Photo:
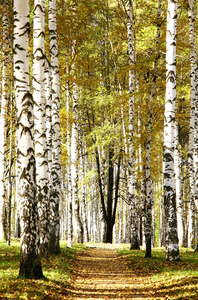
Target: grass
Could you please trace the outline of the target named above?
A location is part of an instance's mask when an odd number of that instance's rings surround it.
[[[66,299],[67,295],[67,289],[69,282],[70,275],[72,271],[72,265],[75,258],[75,253],[85,247],[82,245],[74,245],[71,249],[66,247],[66,242],[61,242],[61,254],[56,256],[50,256],[48,260],[42,260],[43,274],[44,272],[45,279],[41,280],[34,280],[20,279],[18,278],[20,254],[20,242],[15,240],[11,242],[10,247],[3,242],[0,243],[0,299],[12,299],[16,300],[20,299]]]
[[[141,277],[145,282],[145,287],[147,282],[147,287],[151,289],[151,293],[154,299],[172,299],[176,300],[194,299],[198,299],[198,253],[195,253],[193,250],[184,248],[180,249],[180,255],[181,261],[173,263],[174,262],[167,262],[165,259],[165,250],[162,248],[156,248],[152,250],[152,258],[145,258],[145,252],[135,250],[131,251],[127,250],[123,250],[119,251],[121,255],[127,258],[129,268],[134,272],[135,276]]]
[[[192,249],[180,249],[181,262],[173,263],[165,261],[165,250],[162,248],[156,248],[152,250],[152,258],[145,258],[145,251],[129,250],[129,245],[120,244],[120,245],[95,244],[87,243],[86,247],[105,247],[118,250],[121,255],[125,257],[129,268],[132,270],[134,278],[136,277],[141,278],[144,288],[149,290],[152,299],[166,299],[183,300],[198,299],[198,253],[194,253]],[[85,248],[85,245],[74,245],[71,249],[67,248],[66,242],[61,242],[61,254],[56,256],[50,256],[49,260],[43,260],[42,264],[45,280],[36,280],[18,279],[20,252],[20,245],[19,241],[13,240],[9,248],[4,242],[0,243],[0,299],[11,299],[15,300],[22,299],[41,299],[52,300],[67,299],[67,290],[74,260],[76,252]]]

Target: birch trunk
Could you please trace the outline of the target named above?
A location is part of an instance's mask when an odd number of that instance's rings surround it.
[[[165,223],[164,208],[164,204],[163,197],[160,196],[159,204],[160,208],[160,212],[159,227],[159,247],[161,247],[165,246]],[[163,188],[163,181],[162,183],[160,179],[159,185],[160,195],[161,193],[161,192]]]
[[[7,192],[8,198],[8,224],[7,241],[7,245],[11,246],[10,245],[11,241],[11,222],[13,223],[13,232],[15,232],[15,198],[13,205],[12,205],[12,191],[13,179],[15,180],[14,176],[12,176],[12,172],[13,154],[13,146],[12,148],[13,142],[13,98],[11,95],[10,108],[10,117],[11,115],[10,122],[10,127],[9,146],[9,154],[8,175],[8,194]],[[13,217],[11,221],[12,210],[12,207],[13,206]]]
[[[151,87],[150,102],[150,113],[148,121],[147,137],[146,150],[146,167],[145,165],[146,173],[146,193],[145,214],[145,224],[144,228],[145,232],[146,248],[146,252],[145,256],[147,257],[151,257],[151,247],[152,225],[152,215],[153,193],[152,189],[151,168],[151,132],[152,128],[153,112],[153,105],[156,83],[158,65],[158,61],[160,56],[159,48],[160,30],[161,24],[160,20],[161,16],[161,0],[159,0],[158,3],[158,23],[157,27],[156,46],[157,50],[156,57],[154,63],[153,78]]]
[[[177,228],[178,232],[179,246],[182,247],[183,245],[184,228],[183,215],[183,200],[181,194],[181,170],[179,146],[179,127],[178,123],[175,122],[175,140],[174,147],[175,145],[174,154],[175,172],[176,192],[176,196],[177,216]]]
[[[146,217],[145,211],[146,197],[146,184],[145,180],[146,180],[145,172],[145,168],[142,168],[142,173],[144,178],[141,178],[141,199],[140,197],[141,205],[141,212],[142,216],[140,216],[140,221],[142,222],[141,226],[142,226],[140,230],[141,230],[140,235],[140,243],[142,247],[142,250],[146,250],[146,242],[145,227],[146,221],[145,217]]]
[[[45,97],[46,103],[45,103],[46,123],[46,139],[47,147],[48,159],[49,179],[51,183],[51,178],[52,158],[52,119],[51,115],[52,111],[52,95],[51,76],[51,67],[49,62],[46,58],[45,61]],[[50,189],[51,191],[51,186]]]
[[[197,64],[196,41],[195,21],[194,10],[194,0],[188,0],[188,11],[189,29],[190,51],[190,55],[191,75],[190,73],[191,81],[191,93],[190,97],[191,101],[190,114],[190,120],[189,143],[188,161],[189,171],[189,182],[190,194],[189,198],[188,219],[188,247],[193,247],[194,245],[195,234],[194,229],[194,221],[195,205],[198,210],[198,203],[197,180],[197,164],[198,158],[197,149],[198,135],[197,131],[198,127],[198,87]]]
[[[5,219],[6,194],[6,185],[5,181],[6,167],[6,144],[7,122],[7,112],[9,93],[10,74],[9,70],[10,66],[9,67],[10,53],[10,40],[9,42],[10,34],[10,25],[11,21],[10,14],[10,7],[11,5],[10,0],[4,0],[2,4],[3,4],[3,17],[2,15],[3,23],[3,41],[4,39],[3,48],[2,77],[2,88],[1,101],[0,124],[0,170],[1,168],[0,177],[0,239],[1,241],[4,237],[7,238],[7,233],[3,224],[5,224],[8,222]],[[7,230],[7,225],[6,228]]]
[[[191,100],[190,121],[189,144],[188,162],[189,166],[190,200],[191,203],[195,201],[196,208],[198,209],[198,201],[197,182],[197,178],[196,180],[198,169],[198,155],[197,151],[198,137],[197,128],[198,130],[198,85],[197,66],[196,43],[195,19],[194,12],[194,0],[188,0],[188,5],[189,3],[188,9],[189,29],[190,51],[191,79]]]
[[[67,169],[68,187],[68,229],[68,233],[67,246],[71,248],[72,246],[72,240],[73,224],[72,205],[72,188],[71,169],[71,130],[70,117],[69,90],[69,82],[67,82],[66,98],[67,118],[67,155],[68,159],[67,163],[68,163]]]
[[[127,0],[127,25],[128,45],[129,67],[130,67],[129,74],[129,160],[128,179],[128,183],[129,201],[131,208],[131,249],[139,249],[138,230],[137,207],[136,199],[135,194],[135,185],[134,170],[135,162],[134,139],[134,94],[135,76],[133,68],[134,66],[134,58],[133,43],[132,20],[132,0]]]
[[[88,242],[89,241],[88,232],[87,212],[87,201],[86,192],[85,173],[86,168],[85,165],[85,154],[83,148],[83,142],[84,132],[82,128],[81,129],[82,136],[81,134],[79,137],[80,157],[81,159],[81,194],[82,210],[83,236],[83,240],[84,242]]]
[[[155,247],[156,245],[155,233],[156,229],[155,224],[155,197],[153,197],[152,206],[152,210],[151,215],[152,213],[152,222],[151,226],[152,232],[151,241],[152,247]]]
[[[45,84],[45,31],[44,27],[45,23],[45,0],[35,0],[34,3],[33,35],[33,98],[35,99],[34,104],[34,134],[35,148],[36,170],[37,200],[38,199],[39,226],[40,242],[40,250],[42,255],[47,256],[48,252],[49,236],[49,175],[48,161],[46,121],[45,91],[43,87]]]
[[[30,92],[29,77],[28,47],[29,45],[29,1],[14,0],[14,65],[15,91],[17,111],[17,129],[18,147],[17,151],[18,175],[18,193],[20,217],[21,235],[21,244],[20,267],[19,276],[27,278],[38,279],[43,277],[41,263],[39,256],[39,241],[38,218],[35,177],[35,164],[33,138],[33,100]]]
[[[123,100],[121,103],[121,114],[122,128],[122,132],[124,141],[124,145],[123,166],[122,170],[123,172],[123,176],[120,176],[124,178],[123,189],[123,198],[128,200],[128,186],[127,182],[128,176],[128,166],[127,162],[128,148],[127,143],[126,128],[124,118],[124,109]],[[122,242],[123,242],[125,238],[124,237],[123,226],[125,225],[121,224],[120,225],[122,228],[121,234],[122,238]],[[120,97],[122,94],[121,85],[119,85]],[[122,208],[122,214],[123,212],[123,206]],[[123,200],[122,202],[122,207],[123,205]],[[126,229],[126,226],[125,227]]]
[[[189,139],[188,164],[189,176],[190,202],[193,202],[195,197],[196,190],[195,189],[195,180],[194,159],[194,132],[195,128],[194,128],[195,118],[195,114],[196,92],[196,77],[197,79],[196,72],[197,67],[196,62],[196,44],[195,35],[194,14],[194,0],[190,0],[188,1],[189,5],[188,13],[189,25],[189,36],[191,48],[190,49],[190,60],[191,72],[190,76],[191,80],[191,84],[190,105],[190,118]]]
[[[101,188],[104,198],[105,192],[105,179],[106,161],[104,147],[105,146],[100,147],[102,148],[100,152],[100,148],[98,145],[98,149],[100,160],[101,169],[100,167],[101,183]],[[101,228],[101,237],[103,242],[104,242],[106,237],[105,237],[107,229],[107,224],[105,219],[105,215],[106,215],[103,210],[101,204],[101,212],[100,216]]]
[[[146,248],[145,233],[144,226],[145,228],[145,215],[144,211],[146,198],[146,186],[145,182],[146,178],[145,173],[145,165],[143,166],[143,157],[142,145],[140,145],[139,148],[139,160],[138,162],[139,166],[139,170],[142,175],[141,177],[140,184],[140,217],[139,221],[140,231],[139,229],[140,235],[140,245],[142,246],[142,250],[145,250]],[[138,138],[141,139],[141,130],[142,126],[140,116],[140,106],[138,109]]]
[[[78,176],[79,160],[79,150],[78,145],[79,141],[78,132],[78,102],[79,94],[78,87],[75,82],[74,84],[73,97],[73,116],[72,133],[71,164],[72,183],[72,187],[73,209],[74,216],[73,221],[73,240],[78,243],[83,243],[83,229],[80,217],[79,197],[78,184],[79,174]]]
[[[198,85],[197,66],[196,43],[195,19],[194,12],[194,0],[188,0],[188,8],[189,30],[190,50],[191,80],[191,98],[190,119],[189,142],[188,162],[189,176],[189,183],[190,193],[189,197],[188,218],[188,247],[193,247],[194,239],[195,238],[194,233],[194,223],[195,205],[198,209],[198,203],[197,180],[196,175],[197,177],[197,160],[198,162],[197,153],[197,135],[198,119],[197,121],[198,113]]]
[[[176,89],[176,42],[177,8],[177,1],[168,0],[167,20],[166,43],[166,96],[164,118],[164,154],[163,158],[164,166],[164,206],[165,210],[166,232],[166,260],[171,261],[176,261],[180,259],[179,252],[177,230],[176,203],[175,171],[174,166],[174,139],[175,117]]]
[[[187,240],[187,246],[190,248],[194,248],[195,246],[195,208],[194,201],[190,201],[188,207],[188,217],[187,221],[188,227],[187,231],[188,235]]]
[[[52,78],[51,76],[52,84],[52,167],[51,171],[52,187],[50,198],[50,217],[51,215],[50,224],[50,229],[49,252],[51,253],[60,254],[60,246],[59,242],[60,238],[59,210],[60,193],[61,185],[61,176],[60,153],[60,87],[59,76],[58,53],[57,31],[56,20],[56,0],[49,0],[49,27],[50,47],[51,69]]]

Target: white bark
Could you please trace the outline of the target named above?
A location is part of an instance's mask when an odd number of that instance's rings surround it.
[[[40,248],[42,255],[47,255],[48,251],[49,235],[49,175],[48,160],[47,143],[46,132],[45,91],[43,87],[45,84],[45,37],[45,0],[35,0],[34,3],[33,35],[33,98],[35,99],[34,104],[34,134],[35,148],[36,170],[36,176],[37,194],[38,202],[39,224],[40,244]]]
[[[198,209],[198,193],[197,189],[198,183],[197,177],[198,167],[198,132],[197,134],[198,126],[198,86],[197,65],[196,42],[195,20],[194,11],[194,0],[188,0],[189,8],[188,10],[189,28],[190,52],[191,76],[191,101],[190,122],[189,143],[189,147],[188,160],[189,166],[190,188],[190,192],[191,202],[195,201],[196,208]]]
[[[140,186],[140,245],[142,246],[142,250],[145,250],[146,248],[145,233],[145,228],[144,230],[145,224],[145,215],[144,210],[146,198],[146,194],[145,173],[145,168],[143,168],[143,160],[142,155],[143,157],[142,145],[140,144],[139,148],[139,152],[138,154],[139,158],[138,162],[139,166],[139,171],[141,175]],[[141,131],[142,127],[140,115],[140,106],[138,109],[138,138],[141,139]],[[139,90],[139,83],[138,86],[137,93]]]
[[[193,132],[194,136],[194,155],[193,159],[194,163],[194,168],[195,184],[194,191],[195,203],[198,210],[198,189],[197,191],[198,184],[198,180],[197,176],[198,172],[198,87],[197,64],[196,43],[195,21],[194,12],[194,0],[190,0],[188,1],[189,5],[188,15],[189,19],[190,42],[191,48],[190,58],[191,68],[191,102],[192,108],[194,112],[193,117],[194,115],[194,128]]]
[[[8,176],[8,185],[7,189],[8,191],[7,195],[8,199],[8,222],[7,241],[7,245],[11,246],[10,245],[11,241],[11,225],[13,228],[13,232],[15,232],[15,198],[12,205],[12,183],[13,185],[12,178],[12,169],[13,151],[13,146],[12,148],[13,142],[13,100],[11,95],[10,112],[11,117],[10,120],[10,127],[9,146],[9,153]],[[12,209],[13,207],[13,217],[11,221]],[[13,227],[12,225],[13,223]]]
[[[174,154],[175,173],[176,191],[176,197],[177,217],[177,228],[178,232],[179,246],[182,247],[183,245],[184,228],[183,215],[183,199],[181,193],[181,167],[179,147],[179,130],[178,126],[179,126],[177,122],[175,122],[175,142],[174,147],[175,145]]]
[[[35,174],[35,166],[33,138],[33,100],[30,92],[29,77],[28,47],[29,45],[29,1],[14,0],[14,66],[15,88],[15,92],[17,111],[17,131],[18,147],[17,151],[18,181],[18,191],[21,234],[21,253],[20,270],[19,275],[28,278],[39,278],[43,277],[42,273],[41,264],[39,258],[39,245],[38,222],[37,201],[36,197]]]
[[[67,82],[66,98],[67,118],[67,155],[68,159],[67,164],[67,168],[68,188],[68,234],[67,245],[68,247],[72,247],[72,241],[73,223],[72,204],[72,188],[71,169],[71,130],[70,117],[69,90],[69,82]]]
[[[9,64],[10,56],[9,58],[10,51],[9,30],[11,21],[9,16],[10,14],[9,10],[10,4],[10,0],[3,0],[3,14],[2,18],[3,24],[3,40],[4,40],[2,52],[3,52],[2,73],[2,88],[1,101],[0,124],[0,170],[1,168],[0,177],[0,240],[3,240],[4,234],[3,223],[5,223],[4,217],[6,194],[6,184],[5,180],[6,168],[6,144],[7,122],[7,112],[9,92],[10,75],[9,72]]]
[[[171,261],[175,261],[179,259],[179,252],[177,230],[176,205],[176,192],[175,181],[174,158],[174,139],[175,117],[176,89],[176,42],[177,8],[177,1],[168,0],[167,20],[166,43],[166,96],[164,118],[164,206],[165,210],[166,230],[166,259]]]
[[[152,206],[152,213],[151,211],[152,217],[152,222],[151,226],[152,230],[151,241],[152,247],[155,247],[156,245],[155,233],[156,231],[155,222],[156,218],[155,217],[155,197],[153,197]]]
[[[80,132],[82,133],[79,137],[80,156],[81,162],[81,193],[82,213],[83,233],[83,240],[84,242],[88,242],[89,241],[88,230],[87,211],[87,195],[86,191],[85,174],[86,170],[85,161],[85,156],[84,145],[86,142],[84,138],[84,131],[82,127],[81,128]]]
[[[49,62],[46,58],[45,60],[45,104],[46,124],[46,138],[48,158],[48,165],[50,182],[51,182],[51,178],[52,160],[52,115],[51,117],[52,111],[52,94],[51,75],[51,67]]]
[[[195,108],[196,96],[195,92],[196,76],[196,46],[195,35],[194,20],[193,9],[194,5],[191,5],[195,2],[190,0],[189,1],[189,9],[188,13],[189,23],[189,36],[191,47],[190,57],[191,67],[191,92],[190,113],[190,119],[189,138],[189,142],[188,161],[189,175],[190,193],[191,200],[194,201],[194,197],[196,192],[195,187],[195,182],[194,161],[194,136]]]
[[[197,149],[198,137],[197,128],[198,130],[198,86],[197,65],[196,42],[195,20],[194,11],[194,0],[188,0],[188,4],[189,4],[188,8],[189,30],[190,52],[191,78],[191,98],[190,119],[189,142],[188,162],[189,176],[189,183],[190,191],[188,213],[188,247],[193,247],[195,235],[194,232],[195,204],[198,210],[198,194],[197,187],[198,157]]]
[[[154,62],[153,77],[152,81],[150,97],[149,110],[148,127],[147,131],[146,152],[146,167],[145,165],[146,173],[146,192],[145,215],[145,224],[144,228],[145,232],[146,248],[146,256],[150,257],[151,255],[151,248],[152,226],[152,205],[154,200],[153,199],[152,181],[151,174],[151,139],[153,116],[153,104],[155,92],[157,76],[157,73],[159,57],[160,28],[161,26],[160,22],[161,14],[161,0],[159,0],[158,3],[158,23],[157,27],[156,44],[156,56]]]
[[[132,216],[131,223],[131,249],[139,249],[138,233],[137,206],[136,202],[135,189],[135,185],[134,170],[135,162],[134,139],[134,92],[135,78],[135,74],[133,69],[134,65],[134,58],[133,43],[132,20],[132,0],[127,0],[127,25],[128,45],[129,67],[130,67],[129,74],[129,158],[128,179],[128,183],[129,201],[131,208],[131,218]]]
[[[52,77],[51,76],[52,84],[52,167],[51,171],[52,187],[50,198],[50,214],[51,218],[50,223],[50,240],[49,251],[53,253],[60,253],[60,247],[59,243],[60,235],[59,212],[60,191],[61,187],[61,176],[60,153],[60,86],[59,75],[58,52],[57,32],[56,19],[56,0],[49,0],[49,23],[50,45],[51,71]]]
[[[159,247],[161,247],[165,246],[165,225],[164,208],[164,204],[163,197],[160,196],[159,203],[159,207],[160,209],[159,214],[160,212],[159,227]],[[159,189],[158,193],[162,194],[163,186],[163,181],[162,183],[160,179],[159,186],[158,190]]]
[[[73,85],[73,117],[72,132],[72,136],[71,157],[71,165],[72,183],[72,187],[73,207],[73,211],[74,215],[73,222],[73,239],[75,242],[82,243],[83,241],[83,230],[80,218],[79,203],[79,199],[78,182],[79,176],[78,172],[79,164],[79,150],[78,145],[79,141],[78,132],[78,102],[79,94],[78,87],[75,82]]]
[[[188,214],[187,223],[188,229],[187,246],[190,248],[194,248],[195,246],[195,206],[194,201],[190,201],[188,207]]]

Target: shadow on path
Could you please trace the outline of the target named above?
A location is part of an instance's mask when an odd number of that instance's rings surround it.
[[[146,285],[150,279],[137,277],[127,266],[127,261],[114,250],[101,248],[91,248],[85,250],[79,254],[78,253],[77,259],[72,277],[71,286],[68,299],[115,299],[155,299],[151,293],[151,288]]]

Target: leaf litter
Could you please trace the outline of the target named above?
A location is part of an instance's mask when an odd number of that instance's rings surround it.
[[[153,258],[145,258],[145,252],[141,250],[128,250],[131,245],[121,244],[98,244],[86,243],[86,245],[76,244],[71,248],[67,248],[66,243],[62,241],[61,254],[57,256],[52,256],[47,260],[43,260],[43,265],[45,280],[33,280],[17,279],[19,264],[19,248],[6,248],[3,243],[0,248],[0,254],[3,258],[0,262],[0,299],[4,300],[9,299],[17,300],[19,299],[36,300],[91,299],[160,299],[183,300],[198,299],[198,254],[191,249],[180,248],[181,261],[176,263],[167,262],[165,259],[165,248],[152,248]],[[11,255],[13,259],[9,259]]]
[[[70,283],[71,283],[69,290],[68,299],[72,300],[103,299],[149,299],[154,299],[159,300],[163,299],[180,300],[189,300],[193,299],[198,300],[198,255],[187,249],[181,249],[182,261],[175,263],[165,261],[165,250],[160,248],[153,249],[153,258],[145,258],[145,252],[134,250],[130,251],[119,248],[115,248],[108,244],[92,244],[95,246],[78,253]]]
[[[69,296],[69,300],[86,299],[154,299],[149,286],[149,280],[141,277],[137,277],[135,273],[128,268],[128,264],[126,258],[122,257],[116,250],[96,247],[87,249],[78,254],[71,280],[71,286]]]

